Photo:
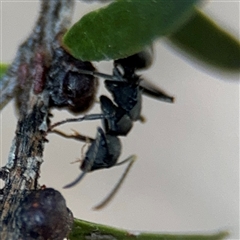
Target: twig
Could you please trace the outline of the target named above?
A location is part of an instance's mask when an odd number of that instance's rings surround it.
[[[45,73],[44,69],[50,64],[54,49],[52,44],[58,44],[57,39],[58,35],[64,31],[69,25],[72,14],[74,4],[74,0],[60,0],[48,1],[42,0],[40,14],[33,31],[29,37],[19,48],[16,56],[6,75],[3,78],[1,82],[0,109],[12,98],[16,96],[18,100],[19,108],[19,119],[17,125],[16,134],[11,147],[7,164],[0,171],[0,176],[5,182],[5,187],[1,190],[0,203],[0,240],[10,239],[13,240],[18,239],[22,239],[22,234],[16,223],[16,213],[19,206],[19,202],[24,198],[29,191],[39,189],[38,180],[41,163],[43,162],[42,156],[44,148],[45,138],[49,125],[48,114],[49,116],[49,107],[48,105],[49,93],[42,88],[42,82],[45,78]]]
[[[53,43],[55,42],[58,35],[66,30],[70,23],[74,5],[75,0],[59,0],[49,1],[41,0],[41,8],[40,12],[39,17],[32,32],[25,42],[22,43],[17,52],[16,56],[8,70],[6,74],[2,78],[0,82],[0,110],[16,95],[18,90],[17,88],[22,86],[26,87],[25,81],[28,76],[34,77],[35,73],[34,72],[35,70],[33,61],[36,57],[36,53],[40,51],[44,56],[44,64],[48,65],[51,59],[53,52]]]

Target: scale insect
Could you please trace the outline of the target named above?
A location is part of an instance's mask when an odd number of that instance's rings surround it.
[[[69,54],[61,47],[55,47],[53,59],[47,73],[46,85],[46,91],[50,94],[49,105],[52,107],[58,108],[60,109],[65,108],[75,115],[84,112],[90,108],[94,103],[97,90],[98,86],[98,81],[96,77],[89,75],[80,73],[79,70],[81,69],[85,69],[89,71],[94,71],[95,69],[90,62],[84,62],[76,59]]]
[[[96,210],[106,205],[115,194],[121,185],[137,156],[133,155],[121,162],[117,162],[121,153],[121,144],[119,136],[127,136],[132,127],[134,122],[142,119],[141,115],[142,103],[142,95],[145,94],[162,101],[169,102],[173,102],[174,98],[166,94],[165,92],[149,83],[136,74],[136,70],[147,68],[151,63],[148,52],[142,52],[124,59],[115,60],[114,63],[113,75],[108,75],[84,69],[80,69],[79,72],[83,74],[87,74],[94,76],[102,77],[106,79],[104,82],[105,86],[112,96],[113,102],[109,97],[102,95],[100,98],[101,113],[97,114],[91,114],[78,118],[72,118],[56,123],[51,126],[51,129],[62,124],[72,122],[78,122],[86,120],[93,120],[102,119],[102,127],[98,127],[96,137],[91,143],[87,151],[80,167],[82,173],[72,182],[63,188],[68,188],[74,186],[89,172],[101,169],[114,167],[127,162],[129,163],[125,171],[119,181],[110,194],[102,203],[95,207]]]
[[[42,188],[44,189],[33,190],[25,195],[25,196],[20,202],[15,214],[17,228],[20,230],[21,236],[22,237],[17,239],[62,239],[68,235],[71,230],[73,223],[73,216],[70,210],[67,208],[65,199],[63,197],[59,192],[51,188]]]

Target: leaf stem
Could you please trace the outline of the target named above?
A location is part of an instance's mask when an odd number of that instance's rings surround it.
[[[85,239],[92,240],[96,239],[113,240],[131,240],[135,239],[140,240],[220,240],[225,238],[230,234],[225,231],[220,231],[215,233],[205,234],[181,234],[159,233],[151,233],[136,231],[130,231],[119,229],[112,227],[104,225],[88,222],[83,220],[75,219],[74,222],[74,226],[72,231],[68,238],[71,240],[78,240]]]

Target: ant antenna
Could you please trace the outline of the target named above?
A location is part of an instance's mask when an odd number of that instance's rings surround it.
[[[122,184],[130,170],[130,169],[135,161],[137,157],[136,155],[132,155],[125,160],[113,166],[117,166],[125,163],[129,161],[129,163],[123,174],[118,182],[110,193],[104,200],[94,207],[93,206],[93,210],[99,210],[106,206],[113,198],[115,196]]]

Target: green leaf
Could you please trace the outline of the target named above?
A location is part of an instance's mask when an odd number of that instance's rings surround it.
[[[134,240],[132,239],[141,240],[218,240],[223,239],[228,236],[228,232],[219,232],[212,234],[194,235],[192,234],[175,234],[177,235],[172,234],[148,233],[144,233],[137,231],[137,232],[122,230],[115,228],[99,224],[89,222],[77,219],[74,219],[74,226],[72,231],[69,236],[69,240],[96,239],[119,240]]]
[[[82,60],[96,61],[123,58],[140,51],[146,46],[151,44],[157,37],[163,36],[171,33],[184,23],[191,16],[194,11],[194,4],[198,2],[198,0],[179,1],[173,0],[164,1],[160,0],[149,0],[145,1],[133,0],[117,0],[106,7],[89,13],[77,22],[63,37],[63,43],[67,50],[75,57]]]
[[[214,22],[202,13],[196,9],[196,14],[187,22],[180,28],[169,37],[172,42],[182,50],[210,65],[224,70],[233,71],[240,71],[240,44],[237,40],[222,29],[217,26]]]
[[[0,78],[4,75],[7,70],[9,66],[10,65],[4,64],[0,64]]]

